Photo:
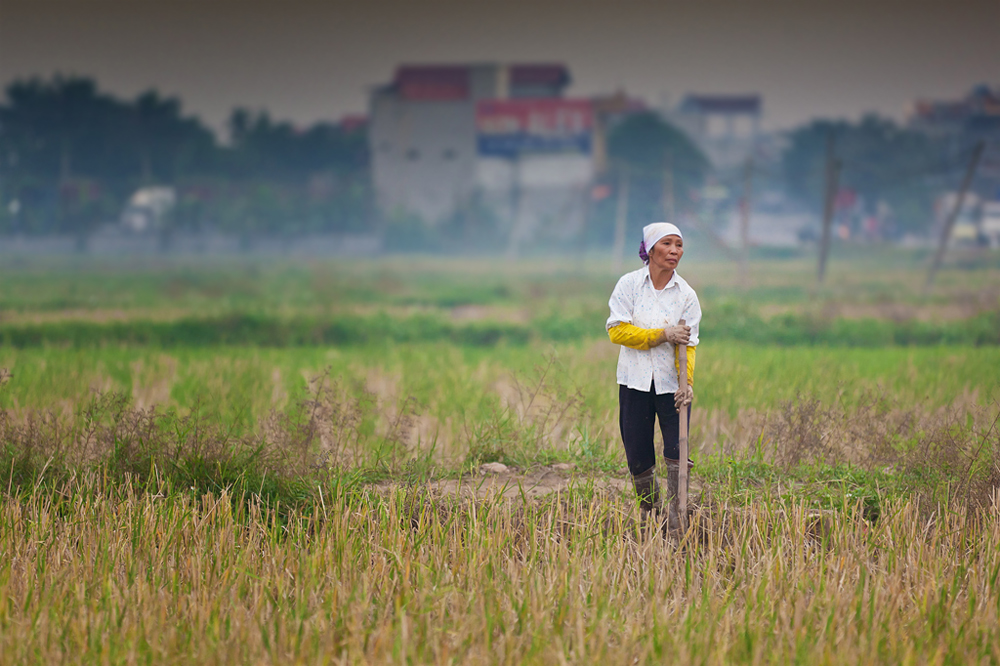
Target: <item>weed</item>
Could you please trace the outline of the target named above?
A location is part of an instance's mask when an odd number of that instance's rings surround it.
[[[706,505],[693,515],[691,532],[680,548],[644,532],[634,515],[588,489],[530,501],[463,500],[437,496],[413,485],[382,494],[352,483],[325,487],[322,504],[284,516],[261,502],[234,503],[226,492],[157,496],[127,484],[109,498],[93,476],[49,494],[36,489],[0,502],[0,539],[6,555],[0,562],[0,651],[9,662],[178,661],[202,663],[323,660],[333,653],[346,662],[660,663],[667,658],[710,664],[836,660],[866,663],[900,663],[913,654],[937,653],[951,663],[975,662],[996,643],[1000,594],[1000,521],[996,509],[974,516],[946,511],[926,520],[912,501],[890,501],[877,524],[866,520],[861,502],[849,503],[837,522],[800,504]]]
[[[824,404],[815,397],[804,396],[767,415],[758,426],[760,434],[741,450],[734,440],[727,443],[698,470],[718,485],[717,489],[732,497],[747,493],[756,494],[762,486],[771,494],[776,484],[783,483],[792,496],[823,508],[843,508],[846,503],[861,501],[867,517],[878,518],[881,504],[898,499],[914,499],[930,513],[942,505],[982,508],[989,506],[1000,480],[1000,435],[997,431],[1000,403],[987,406],[963,403],[960,408],[929,408],[924,405],[905,407],[880,395],[870,393],[850,403]]]

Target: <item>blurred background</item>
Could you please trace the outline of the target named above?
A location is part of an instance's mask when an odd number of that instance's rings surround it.
[[[316,0],[3,0],[0,20],[0,467],[29,480],[105,461],[128,474],[147,474],[155,465],[118,445],[126,430],[153,462],[187,455],[198,470],[202,448],[188,433],[214,432],[217,461],[248,446],[242,469],[255,471],[262,441],[278,462],[264,472],[289,478],[327,464],[367,481],[463,475],[493,461],[527,472],[558,462],[594,474],[626,474],[617,423],[616,347],[606,338],[607,300],[621,274],[642,267],[637,252],[643,225],[666,218],[684,229],[686,254],[680,272],[697,292],[703,309],[690,440],[704,486],[742,496],[730,465],[743,455],[747,484],[769,477],[761,462],[794,469],[823,508],[864,496],[876,506],[884,488],[952,489],[982,473],[984,503],[997,484],[1000,333],[1000,5],[994,0],[699,1],[579,0],[320,2]],[[209,469],[205,488],[226,487],[226,478]],[[829,466],[817,482],[811,463]],[[149,440],[143,423],[165,434]],[[198,485],[178,475],[179,489]]]
[[[1000,0],[0,0],[0,662],[18,663],[159,661],[175,663],[445,662],[566,663],[758,662],[911,663],[916,654],[939,654],[941,663],[1000,662],[1000,585]],[[621,350],[607,336],[608,299],[622,273],[640,269],[641,227],[662,219],[682,227],[686,251],[679,272],[697,292],[702,311],[689,435],[695,531],[664,550],[638,508],[620,437],[616,364]]]
[[[994,32],[1000,7],[990,0],[948,2],[740,2],[720,0],[698,3],[520,1],[499,5],[445,1],[357,3],[110,0],[5,0],[0,18],[0,251],[7,256],[85,254],[100,256],[268,253],[288,255],[351,256],[399,252],[498,254],[508,258],[554,252],[609,254],[620,265],[645,223],[666,218],[694,232],[714,254],[734,260],[762,248],[779,254],[814,253],[827,234],[833,244],[935,249],[946,229],[953,247],[1000,248],[1000,60]]]

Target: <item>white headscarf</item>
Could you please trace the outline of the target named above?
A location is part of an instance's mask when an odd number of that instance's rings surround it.
[[[660,222],[647,225],[643,228],[643,239],[646,252],[650,253],[654,245],[665,236],[670,235],[676,235],[683,239],[681,232],[678,227],[673,224],[664,222]]]

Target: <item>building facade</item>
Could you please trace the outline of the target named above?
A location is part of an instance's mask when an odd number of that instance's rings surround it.
[[[559,64],[508,65],[491,63],[463,65],[400,66],[390,84],[375,89],[371,94],[369,136],[376,201],[383,215],[415,214],[431,225],[442,222],[478,197],[509,225],[512,239],[528,239],[542,226],[568,230],[579,224],[584,192],[593,177],[592,142],[592,115],[587,100],[569,100],[562,96],[571,79],[566,67]]]
[[[996,136],[1000,134],[1000,88],[992,88],[986,85],[980,85],[973,88],[964,98],[944,100],[917,100],[908,109],[906,117],[908,127],[938,137],[946,137],[959,134],[980,134]]]
[[[685,97],[679,106],[668,115],[669,119],[685,131],[697,144],[716,169],[726,170],[743,165],[754,153],[761,135],[760,124],[762,105],[760,95],[690,95]]]

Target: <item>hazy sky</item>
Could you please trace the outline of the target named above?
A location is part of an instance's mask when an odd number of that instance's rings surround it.
[[[368,88],[387,81],[400,62],[561,61],[569,65],[575,80],[569,94],[585,95],[623,88],[656,104],[667,94],[674,103],[687,93],[762,93],[766,127],[786,127],[814,116],[855,117],[870,110],[897,117],[914,97],[959,96],[978,81],[1000,85],[1000,0],[692,0],[681,2],[658,0],[357,0],[351,2],[308,0],[0,0],[0,84],[18,77],[64,72],[95,76],[103,89],[128,97],[151,87],[181,97],[187,109],[219,128],[235,105],[268,109],[274,116],[304,123],[365,111]]]

